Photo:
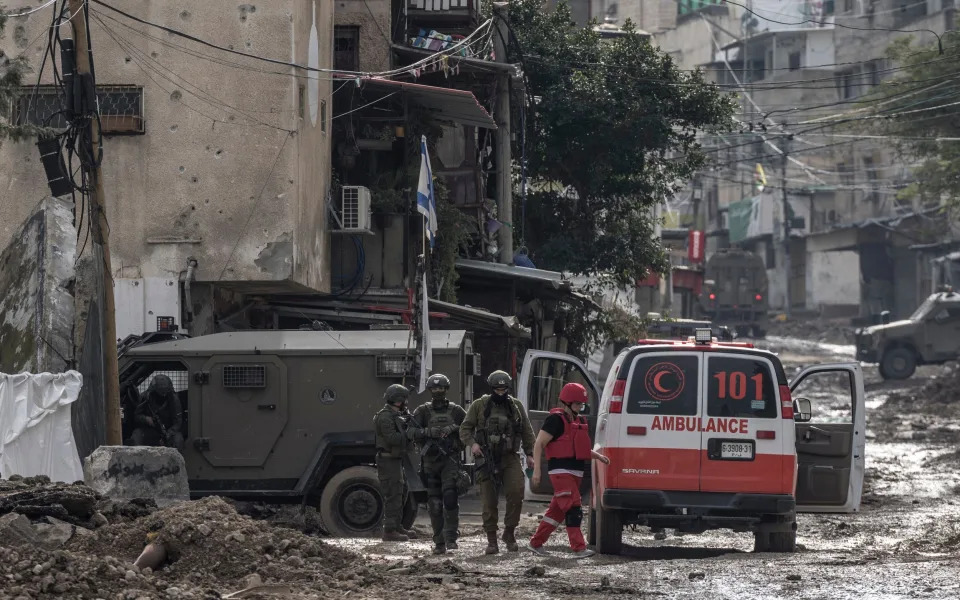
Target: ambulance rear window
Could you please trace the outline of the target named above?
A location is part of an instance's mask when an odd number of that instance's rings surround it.
[[[696,415],[698,408],[697,398],[699,369],[699,357],[689,356],[642,356],[635,361],[627,402],[627,413],[634,414],[673,415]]]
[[[778,416],[777,404],[772,374],[768,363],[750,358],[718,357],[711,356],[708,360],[708,416],[751,418],[774,418]]]

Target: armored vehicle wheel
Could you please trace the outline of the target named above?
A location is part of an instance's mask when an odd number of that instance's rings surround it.
[[[331,535],[343,537],[364,536],[379,534],[384,511],[384,503],[379,487],[379,481],[375,467],[357,466],[345,469],[333,476],[323,489],[321,494],[318,508],[325,528]]]
[[[911,349],[903,347],[897,347],[885,351],[881,359],[881,375],[886,379],[907,379],[913,375],[916,369],[916,357],[914,353]]]
[[[754,533],[755,541],[754,552],[792,553],[796,551],[796,531],[790,531],[770,532],[761,530]]]

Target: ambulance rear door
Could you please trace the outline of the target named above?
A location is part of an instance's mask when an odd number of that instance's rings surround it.
[[[793,419],[781,419],[779,395],[779,378],[783,376],[770,359],[762,355],[721,351],[704,353],[706,366],[703,375],[703,385],[706,392],[705,410],[702,419],[700,490],[706,492],[773,494],[791,493],[793,485],[793,460],[784,463],[784,444],[789,443],[787,454],[792,456]]]

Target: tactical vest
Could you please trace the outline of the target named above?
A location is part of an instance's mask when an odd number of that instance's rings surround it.
[[[391,416],[394,424],[398,431],[402,430],[398,423],[400,415],[385,405],[374,417],[375,445],[378,450],[396,458],[403,457],[403,445],[389,446],[386,441],[381,435],[379,431],[378,422],[382,414],[386,413]]]
[[[563,408],[555,408],[550,410],[550,414],[559,414],[564,421],[564,429],[562,434],[552,440],[545,446],[545,454],[548,459],[567,459],[588,460],[591,455],[591,444],[587,420],[582,416],[577,416],[575,420],[571,420]]]
[[[489,395],[484,395],[478,401],[486,403],[482,411],[483,417],[477,425],[478,440],[482,440],[481,443],[489,446],[495,453],[503,455],[515,453],[520,449],[522,442],[522,419],[513,397],[508,397],[505,410],[496,404]]]
[[[456,425],[454,417],[452,405],[448,404],[446,408],[438,410],[433,407],[432,404],[427,404],[425,410],[427,413],[424,428],[444,428],[451,425]],[[439,454],[441,450],[449,454],[460,451],[458,434],[454,433],[444,438],[432,440],[439,449],[428,451],[429,455]]]

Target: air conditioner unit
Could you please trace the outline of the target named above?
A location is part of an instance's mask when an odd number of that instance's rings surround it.
[[[371,225],[371,201],[369,189],[363,186],[342,186],[340,218],[340,230],[334,230],[343,233],[361,233],[372,234]]]

